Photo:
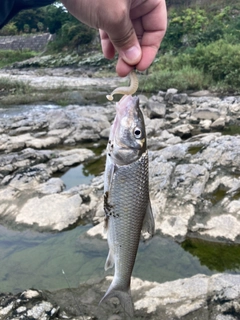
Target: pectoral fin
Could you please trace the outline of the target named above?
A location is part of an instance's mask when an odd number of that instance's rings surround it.
[[[106,162],[104,178],[104,193],[109,192],[111,185],[113,177],[114,171],[114,165],[109,155],[107,155]]]
[[[155,224],[153,215],[151,205],[150,200],[149,200],[145,216],[143,221],[142,232],[147,232],[152,236],[154,235],[155,229]]]
[[[108,270],[108,269],[113,267],[115,262],[114,261],[114,256],[111,250],[110,249],[108,255],[105,265],[105,271]]]
[[[103,233],[106,234],[108,229],[108,218],[106,215],[103,222]]]

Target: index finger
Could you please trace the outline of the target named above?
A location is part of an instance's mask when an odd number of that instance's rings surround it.
[[[149,67],[153,61],[157,53],[160,46],[162,40],[165,34],[167,26],[167,14],[166,5],[165,1],[161,0],[155,0],[149,1],[150,0],[143,2],[138,6],[134,8],[131,12],[131,19],[137,19],[141,18],[141,21],[143,32],[141,39],[142,58],[136,67],[138,70],[143,71]]]

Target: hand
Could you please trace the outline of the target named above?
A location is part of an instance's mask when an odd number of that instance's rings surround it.
[[[119,76],[126,76],[135,66],[138,71],[145,71],[152,63],[158,51],[161,42],[165,34],[167,25],[167,16],[165,0],[61,0],[67,9],[78,19],[89,26],[100,29],[101,44],[104,56],[109,59],[113,58],[116,51],[119,55],[116,70]]]

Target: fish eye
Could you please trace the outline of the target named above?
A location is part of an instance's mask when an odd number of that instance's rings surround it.
[[[137,139],[141,138],[142,133],[140,128],[136,127],[134,130],[134,135],[136,139],[137,137]]]

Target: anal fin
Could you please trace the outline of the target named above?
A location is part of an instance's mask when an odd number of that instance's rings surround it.
[[[155,224],[154,217],[152,211],[150,200],[149,200],[145,216],[144,217],[142,229],[142,232],[147,232],[152,236],[154,235],[155,229]]]
[[[105,267],[105,271],[108,270],[108,269],[113,267],[115,262],[114,260],[114,256],[111,250],[109,250],[108,256],[106,260]]]

